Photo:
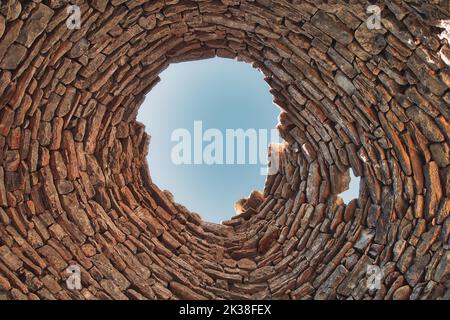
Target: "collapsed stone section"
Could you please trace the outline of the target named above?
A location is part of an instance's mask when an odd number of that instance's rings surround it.
[[[2,299],[249,299],[449,299],[450,253],[448,249],[450,225],[449,120],[449,13],[446,8],[411,0],[379,1],[383,19],[380,30],[367,29],[366,1],[288,1],[284,0],[160,1],[114,0],[72,1],[81,7],[81,29],[68,29],[66,1],[40,0],[22,2],[11,0],[0,9],[0,293]],[[279,130],[286,143],[271,149],[282,157],[279,173],[268,177],[263,194],[256,193],[239,204],[243,212],[222,225],[206,223],[152,183],[146,160],[149,138],[135,117],[146,93],[159,81],[158,74],[171,63],[214,57],[236,58],[251,63],[264,73],[276,103],[282,108]],[[358,198],[345,205],[337,195],[345,189],[349,167],[363,182]],[[70,290],[66,284],[68,266],[80,267],[82,290]],[[367,266],[379,266],[383,274],[378,291],[367,286]]]

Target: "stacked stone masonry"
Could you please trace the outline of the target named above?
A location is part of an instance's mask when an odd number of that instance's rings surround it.
[[[396,0],[374,1],[382,10],[381,29],[368,29],[367,0],[153,0],[78,0],[4,0],[0,9],[0,299],[450,299],[450,181],[449,158],[450,115],[450,14],[443,1]],[[146,94],[159,82],[158,74],[171,63],[209,58],[217,56],[246,61],[263,72],[275,101],[282,109],[278,129],[286,142],[270,150],[281,157],[280,172],[267,178],[264,192],[255,192],[242,203],[243,212],[220,225],[208,223],[176,202],[168,191],[161,191],[152,181],[146,159],[150,142],[142,124],[136,122],[136,113]],[[349,170],[361,178],[359,197],[346,205],[337,195],[348,186]],[[379,290],[367,287],[367,266],[375,265],[384,271]],[[80,266],[82,290],[70,290],[66,284],[70,265]],[[81,8],[81,29],[70,29],[67,25],[69,3]]]

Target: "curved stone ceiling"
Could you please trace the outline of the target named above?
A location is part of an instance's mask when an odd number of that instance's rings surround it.
[[[7,1],[0,10],[0,297],[10,299],[174,299],[178,298],[201,299],[373,299],[449,299],[450,253],[448,249],[450,227],[449,118],[450,86],[448,12],[441,6],[413,0],[379,1],[383,17],[381,29],[368,29],[367,1],[260,0],[184,1],[106,0],[70,1],[81,8],[81,29],[67,28],[67,1],[59,0]],[[244,212],[222,225],[206,223],[152,183],[145,159],[150,139],[135,118],[144,96],[159,80],[158,74],[171,63],[214,57],[238,58],[263,71],[276,103],[282,108],[279,129],[286,143],[271,150],[281,156],[280,172],[267,178],[264,194],[256,192],[242,204]],[[337,195],[347,187],[349,167],[361,180],[360,197],[345,205]],[[70,290],[65,283],[73,267],[81,269],[81,290]],[[382,275],[378,289],[368,287],[368,270],[378,267]]]

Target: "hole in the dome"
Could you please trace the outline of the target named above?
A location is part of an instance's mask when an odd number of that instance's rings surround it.
[[[339,194],[339,195],[343,200],[345,204],[348,204],[351,200],[356,199],[359,197],[360,183],[360,177],[355,176],[352,171],[351,169],[350,172],[350,177],[349,188],[345,191]]]
[[[235,213],[235,202],[239,199],[246,197],[254,190],[263,190],[267,169],[268,145],[273,142],[279,144],[280,138],[276,129],[280,109],[274,105],[272,96],[262,74],[248,64],[229,59],[215,58],[206,60],[173,64],[160,74],[161,81],[147,96],[139,111],[137,119],[144,124],[151,139],[148,158],[151,178],[162,189],[169,190],[173,195],[175,201],[200,214],[205,221],[218,223],[230,219]]]

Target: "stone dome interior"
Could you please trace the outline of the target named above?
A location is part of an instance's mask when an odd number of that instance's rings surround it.
[[[439,5],[412,0],[377,1],[382,17],[380,29],[368,29],[367,1],[257,0],[157,0],[114,0],[70,1],[81,9],[81,28],[68,28],[68,1],[48,0],[20,1],[10,0],[0,10],[0,298],[13,299],[450,299],[450,219],[449,124],[450,46],[449,10]],[[282,108],[278,130],[286,143],[270,148],[281,159],[278,173],[267,177],[263,193],[255,192],[242,202],[242,213],[220,225],[208,223],[173,200],[170,192],[161,191],[152,181],[146,159],[150,139],[135,116],[145,96],[159,81],[159,73],[172,63],[216,57],[244,60],[263,72],[276,104]],[[361,179],[360,197],[345,205],[338,195],[349,186],[349,169]],[[369,290],[366,280],[367,266],[377,266],[384,271],[380,289]],[[66,285],[67,267],[75,265],[81,269],[82,290],[70,290]]]

